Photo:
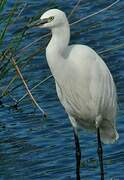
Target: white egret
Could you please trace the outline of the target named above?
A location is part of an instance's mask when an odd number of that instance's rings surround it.
[[[100,165],[101,179],[103,180],[104,178],[103,158],[101,141],[106,144],[113,143],[117,140],[119,136],[116,130],[116,119],[117,103],[116,90],[114,82],[111,74],[109,70],[104,62],[101,58],[94,50],[87,46],[78,44],[74,45],[69,45],[70,35],[70,27],[65,13],[57,9],[51,9],[44,13],[38,21],[32,23],[30,26],[38,26],[42,28],[49,28],[52,32],[52,37],[46,49],[46,55],[49,66],[55,80],[56,88],[58,96],[68,115],[73,127],[76,147],[76,153],[77,163],[76,167],[77,179],[80,180],[80,163],[81,155],[80,146],[78,138],[78,128],[84,128],[92,131],[96,131],[97,135],[98,143],[98,153]]]

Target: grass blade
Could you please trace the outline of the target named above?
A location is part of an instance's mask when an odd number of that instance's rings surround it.
[[[2,0],[1,4],[0,5],[0,13],[3,11],[5,4],[6,6],[7,0]]]

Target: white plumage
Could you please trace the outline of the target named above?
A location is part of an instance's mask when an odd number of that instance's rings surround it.
[[[42,24],[42,27],[50,28],[52,32],[52,37],[50,41],[46,50],[46,55],[49,66],[53,75],[55,79],[57,93],[60,100],[66,111],[67,112],[72,124],[75,128],[82,127],[91,130],[95,131],[98,126],[99,128],[102,142],[107,143],[112,143],[118,139],[118,134],[116,130],[116,119],[117,103],[116,90],[114,82],[111,74],[109,70],[104,62],[98,54],[92,49],[87,46],[83,45],[69,45],[70,35],[70,29],[68,21],[64,12],[56,9],[53,9],[46,12],[41,16],[41,20],[48,19],[50,20],[46,23]]]

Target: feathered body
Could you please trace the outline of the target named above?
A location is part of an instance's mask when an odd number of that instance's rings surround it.
[[[100,129],[101,140],[105,143],[112,143],[118,138],[118,134],[116,130],[116,125],[115,123],[117,107],[116,90],[114,82],[111,74],[109,70],[104,62],[98,54],[92,49],[87,46],[83,45],[69,45],[70,35],[70,29],[67,18],[64,13],[58,10],[51,10],[46,13],[40,18],[45,18],[50,16],[50,14],[54,15],[55,19],[52,24],[47,27],[52,29],[52,37],[50,41],[46,50],[46,55],[49,66],[53,75],[55,79],[57,93],[60,100],[66,111],[67,112],[72,124],[76,128],[81,127],[85,128],[89,130],[96,130],[97,125]]]

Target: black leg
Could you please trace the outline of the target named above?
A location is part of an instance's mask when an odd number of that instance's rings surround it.
[[[77,178],[75,179],[80,180],[80,164],[81,156],[80,145],[77,133],[77,132],[74,128],[74,136],[76,148],[76,174]]]
[[[101,179],[102,180],[104,180],[104,173],[103,160],[103,151],[100,137],[100,131],[98,127],[97,129],[97,133],[98,147],[97,152],[98,154],[100,167]]]

